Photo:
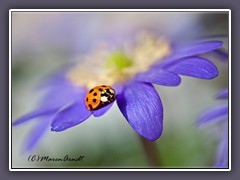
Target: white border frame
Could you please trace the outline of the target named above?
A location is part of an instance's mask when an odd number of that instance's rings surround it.
[[[229,9],[10,9],[9,12],[9,171],[231,171],[231,10]],[[71,169],[55,168],[51,169],[43,168],[44,169],[36,168],[32,169],[24,168],[19,169],[15,168],[12,168],[12,143],[11,139],[12,135],[12,127],[11,129],[12,123],[12,111],[11,106],[12,108],[11,89],[12,89],[11,84],[11,69],[12,69],[11,65],[12,61],[11,52],[12,40],[11,33],[12,21],[11,23],[12,17],[12,12],[31,12],[29,11],[36,12],[60,12],[58,11],[65,12],[104,12],[127,12],[125,11],[132,12],[167,12],[171,11],[180,12],[195,12],[193,11],[200,12],[228,12],[229,18],[228,20],[229,24],[229,80],[229,119],[228,123],[229,127],[229,168],[227,169],[217,169],[212,168],[206,169],[190,169],[186,168],[182,169],[175,169],[171,168],[167,169],[166,168],[156,169],[147,169],[142,168],[136,169],[129,169],[131,168],[125,169],[93,169],[95,168],[89,169],[82,168],[76,169]]]

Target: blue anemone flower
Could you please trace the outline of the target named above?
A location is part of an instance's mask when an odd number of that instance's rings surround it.
[[[198,121],[198,126],[201,127],[207,124],[212,123],[218,123],[223,122],[224,128],[223,132],[221,132],[221,136],[217,151],[216,158],[215,167],[218,168],[228,168],[228,102],[224,102],[214,106],[202,113]],[[221,91],[216,95],[217,100],[218,99],[228,99],[228,89],[225,89]]]
[[[180,75],[203,79],[212,79],[218,76],[218,71],[215,65],[206,58],[201,57],[202,54],[211,52],[221,47],[223,43],[220,41],[200,41],[179,47],[175,46],[163,37],[155,37],[148,34],[137,36],[131,43],[123,43],[122,47],[103,46],[95,52],[91,53],[85,57],[81,57],[83,61],[63,70],[46,81],[43,86],[48,86],[48,91],[36,110],[24,116],[13,122],[13,126],[19,125],[35,118],[40,118],[35,129],[31,133],[27,142],[27,150],[35,146],[40,138],[46,130],[51,129],[52,131],[59,132],[75,126],[83,122],[91,116],[99,117],[108,111],[114,102],[98,110],[90,111],[85,107],[85,98],[89,89],[99,85],[109,85],[114,88],[117,94],[117,104],[121,112],[133,129],[140,135],[148,140],[153,141],[157,139],[161,136],[163,128],[163,106],[159,95],[153,85],[154,84],[165,86],[177,86],[181,83],[181,79]]]

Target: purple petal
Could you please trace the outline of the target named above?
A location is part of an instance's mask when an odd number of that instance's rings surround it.
[[[228,168],[228,129],[227,127],[224,133],[223,132],[223,137],[222,137],[218,147],[216,159],[216,162],[215,167],[222,168]]]
[[[206,59],[199,57],[189,57],[187,58],[179,59],[174,62],[170,63],[167,67],[164,68],[166,69],[177,74],[194,77],[196,78],[207,79],[212,79],[217,76],[218,76],[218,71],[216,66],[211,62]]]
[[[228,62],[229,58],[229,54],[226,52],[220,49],[216,49],[218,50],[213,51],[213,53],[216,57],[217,58],[220,60],[222,60],[224,62]]]
[[[92,113],[86,107],[84,102],[85,98],[81,100],[66,107],[61,110],[55,114],[54,118],[53,116],[51,127],[52,126],[51,130],[57,132],[62,131],[83,122],[84,121],[89,117],[90,117]]]
[[[100,109],[92,111],[93,115],[96,117],[102,116],[104,114],[111,108],[114,103],[113,101],[112,103]]]
[[[181,48],[176,51],[174,57],[172,57],[176,59],[186,57],[193,56],[209,52],[217,49],[221,47],[222,47],[223,43],[222,41],[205,41],[207,42],[203,42],[186,46],[186,47]]]
[[[25,146],[25,150],[23,151],[31,151],[35,148],[36,148],[37,145],[45,133],[48,128],[50,124],[50,116],[46,116],[48,117],[45,117],[40,120],[39,121],[35,127],[35,129],[34,127],[30,133],[29,132],[28,138],[26,142],[24,148]]]
[[[40,107],[47,109],[52,108],[59,108],[72,101],[76,101],[82,98],[83,94],[86,94],[86,90],[87,89],[75,86],[74,86],[68,82],[64,82],[66,83],[60,83],[50,88],[40,104]]]
[[[228,165],[215,164],[214,168],[216,168],[220,169],[220,168],[224,169],[228,169]]]
[[[176,59],[179,59],[192,56],[196,56],[201,54],[213,51],[221,47],[222,47],[223,43],[222,41],[204,41],[206,42],[202,42],[194,44],[190,44],[183,47],[175,47],[173,50],[172,55],[171,55],[164,59],[164,61],[160,61],[158,64],[159,67],[163,67],[168,66],[169,63],[174,62],[175,62]]]
[[[61,84],[69,83],[66,77],[67,72],[73,67],[75,66],[73,64],[69,64],[69,65],[65,67],[60,69],[56,72],[55,72],[52,74],[51,74],[41,81],[36,88],[40,88],[40,89],[44,88],[49,87],[57,86]]]
[[[217,92],[216,98],[220,99],[224,99],[228,98],[229,95],[228,88],[227,88],[223,90],[218,93]]]
[[[153,86],[150,83],[131,82],[125,88],[122,93],[118,96],[117,101],[119,107],[124,116],[132,127],[134,129],[142,136],[152,141],[153,141],[160,137],[163,127],[163,109],[161,101],[159,96],[157,92]]]
[[[197,123],[199,127],[200,126],[205,125],[207,123],[214,121],[218,121],[228,117],[228,104],[222,104],[218,105],[209,109],[202,114],[199,119]]]
[[[46,115],[52,115],[58,110],[56,109],[51,109],[47,110],[38,110],[28,114],[18,119],[11,124],[14,126],[21,124],[30,120],[34,118],[40,117]]]
[[[116,95],[120,94],[121,93],[124,86],[123,84],[116,84],[112,86],[115,91]]]
[[[137,74],[136,80],[146,82],[157,84],[165,86],[176,86],[180,84],[181,80],[181,79],[177,74],[170,72],[166,71],[162,69],[161,69],[154,68],[149,71],[138,75]]]

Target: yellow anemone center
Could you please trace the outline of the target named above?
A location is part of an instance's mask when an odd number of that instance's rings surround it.
[[[146,71],[157,62],[165,57],[170,54],[171,50],[170,45],[167,39],[163,37],[156,37],[150,34],[146,33],[141,33],[136,35],[134,39],[134,43],[123,43],[122,47],[108,47],[104,44],[88,55],[79,58],[79,63],[75,66],[67,73],[67,77],[74,85],[84,87],[91,88],[103,84],[112,86],[112,85],[125,82],[137,74]]]

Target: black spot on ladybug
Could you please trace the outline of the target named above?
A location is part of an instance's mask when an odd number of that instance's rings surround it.
[[[106,87],[106,85],[102,85],[102,87]]]
[[[96,99],[93,99],[94,104],[96,101]]]
[[[106,96],[107,98],[108,94],[107,93],[103,93],[102,95],[101,93],[101,97]]]
[[[108,101],[110,101],[110,97],[109,96],[107,97]]]
[[[97,96],[97,95],[96,91],[93,95],[96,96]]]
[[[87,103],[88,102],[88,98],[86,98]]]
[[[102,91],[104,90],[100,88],[97,90]]]
[[[88,92],[91,93],[95,90],[93,89],[92,89]]]
[[[112,94],[109,89],[106,89],[106,91],[108,94]]]
[[[88,104],[88,106],[90,109],[91,111],[93,109],[91,104]]]

